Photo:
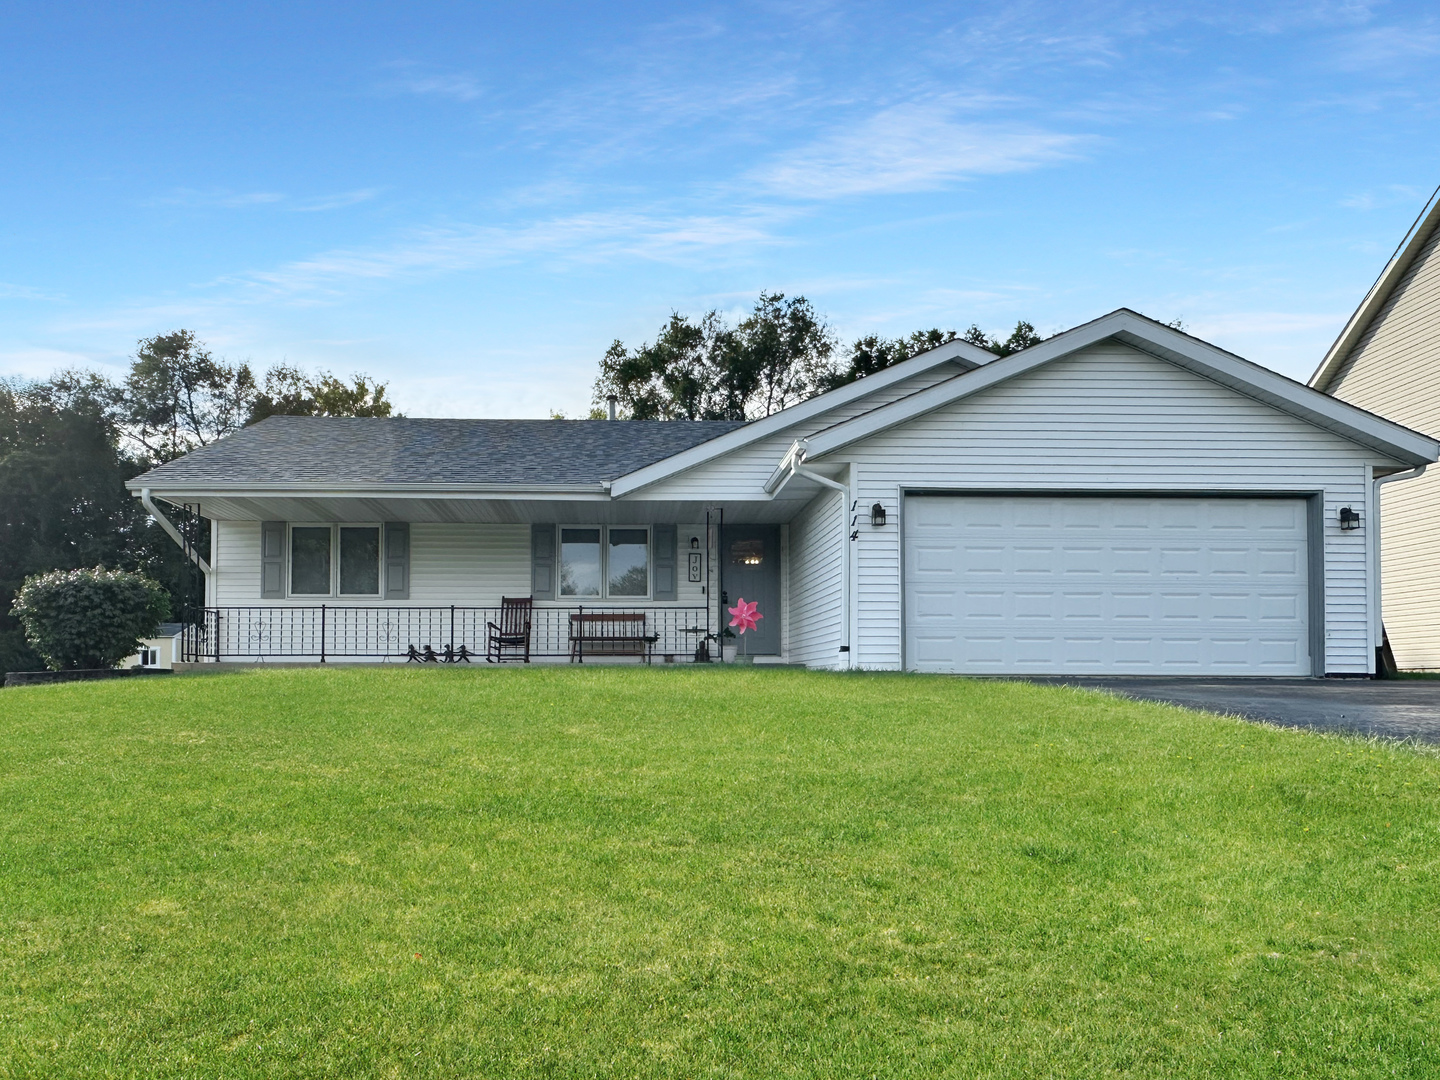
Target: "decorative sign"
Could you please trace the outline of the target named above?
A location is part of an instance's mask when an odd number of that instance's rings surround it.
[[[732,617],[729,626],[738,628],[738,632],[742,635],[748,630],[758,630],[758,620],[765,617],[758,612],[758,602],[746,602],[743,597],[738,599],[737,606],[727,609]]]
[[[688,580],[692,583],[698,583],[702,581],[702,553],[697,551],[693,551],[689,553],[688,565]]]

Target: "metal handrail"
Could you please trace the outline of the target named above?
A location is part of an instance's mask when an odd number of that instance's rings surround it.
[[[486,653],[487,622],[499,622],[500,606],[437,606],[393,607],[321,604],[304,606],[272,605],[206,607],[182,632],[181,651],[184,661],[319,660],[407,660],[417,653],[442,657],[483,659]],[[646,655],[692,661],[705,626],[705,606],[537,606],[532,610],[531,657],[582,660],[597,651],[589,648],[574,649],[571,634],[572,614],[645,615]]]

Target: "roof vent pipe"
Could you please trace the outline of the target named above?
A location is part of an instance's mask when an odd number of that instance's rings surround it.
[[[614,394],[607,395],[608,411],[608,419],[614,422],[617,418],[617,412],[618,396]]]

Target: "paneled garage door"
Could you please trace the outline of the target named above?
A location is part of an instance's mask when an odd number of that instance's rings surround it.
[[[1311,675],[1308,638],[1307,519],[1305,500],[1232,498],[919,496],[904,502],[907,666],[917,670],[993,674]]]

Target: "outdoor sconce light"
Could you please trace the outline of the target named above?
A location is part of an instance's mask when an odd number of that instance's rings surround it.
[[[698,536],[692,536],[690,540],[690,546],[692,550],[699,548],[700,544]]]
[[[1341,529],[1348,531],[1360,528],[1361,518],[1360,513],[1349,506],[1339,508],[1339,521]]]
[[[871,509],[870,515],[872,527],[879,528],[885,526],[887,520],[887,516],[885,508],[882,503],[876,502]]]

